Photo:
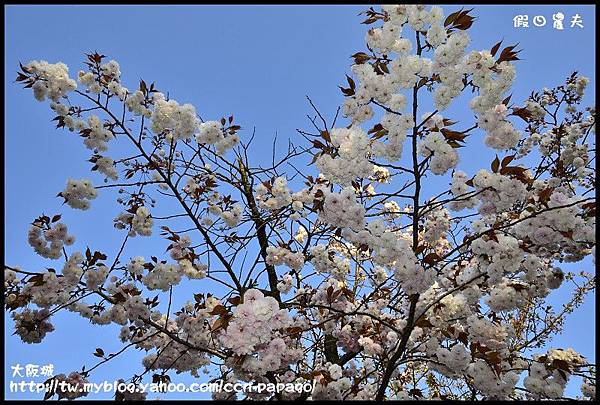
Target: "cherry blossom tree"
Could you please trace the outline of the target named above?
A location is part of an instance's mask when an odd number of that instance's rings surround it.
[[[365,10],[366,48],[352,55],[353,63],[341,89],[346,99],[333,118],[325,118],[310,98],[310,129],[300,130],[283,151],[274,145],[271,165],[252,163],[254,133],[229,113],[205,121],[192,104],[181,104],[152,82],[141,80],[135,88],[123,86],[119,64],[102,54],[91,52],[74,80],[65,64],[33,61],[21,66],[16,80],[54,111],[57,128],[77,134],[89,152],[90,168],[107,179],[97,186],[85,178],[67,179],[54,209],[92,210],[98,193],[113,195],[120,213],[111,220],[122,243],[117,252],[102,252],[77,242],[58,213],[33,219],[27,239],[37,254],[56,263],[54,270],[25,269],[5,263],[5,306],[23,343],[38,344],[57,327],[51,320],[60,310],[75,313],[95,325],[120,324],[123,349],[113,354],[94,349],[98,362],[53,378],[74,383],[87,381],[96,368],[131,350],[147,351],[137,375],[116,377],[136,384],[152,374],[152,381],[170,381],[174,373],[208,374],[210,381],[292,383],[317,382],[311,392],[246,393],[254,399],[563,399],[566,384],[574,378],[581,386],[581,397],[595,398],[595,365],[574,350],[552,348],[552,340],[572,312],[595,287],[594,276],[588,272],[572,273],[560,268],[595,255],[595,108],[581,106],[588,79],[575,72],[557,87],[534,90],[527,100],[511,101],[510,92],[520,51],[499,41],[487,50],[469,50],[469,32],[475,20],[472,10],[458,10],[446,16],[439,6],[397,5]],[[461,148],[470,143],[483,143],[497,155],[474,172],[464,172],[460,163],[475,157],[461,155]],[[126,249],[133,237],[159,239],[168,253]],[[180,309],[170,305],[177,286],[195,280],[198,289]],[[457,122],[444,110],[461,102],[473,122]],[[557,310],[546,304],[549,293],[562,288],[568,300]],[[117,156],[109,151],[112,142],[126,143],[129,153]],[[145,394],[120,392],[116,399],[143,398]],[[213,397],[228,400],[245,395],[220,392]],[[84,394],[57,391],[58,398],[74,398]],[[430,185],[436,177],[447,179],[445,188]]]

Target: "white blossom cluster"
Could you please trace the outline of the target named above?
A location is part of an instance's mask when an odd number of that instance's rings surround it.
[[[239,138],[236,134],[226,135],[225,134],[221,123],[217,121],[207,121],[199,125],[199,132],[196,136],[197,143],[214,145],[218,154],[222,154],[239,143]]]
[[[458,170],[453,172],[452,177],[452,181],[450,190],[452,195],[455,199],[449,204],[449,209],[455,211],[459,211],[463,209],[469,209],[477,206],[478,200],[467,195],[470,193],[469,186],[465,183],[468,181],[467,174],[462,171]]]
[[[536,132],[527,137],[519,149],[519,154],[524,155],[530,153],[533,148],[537,146],[541,155],[548,157],[553,157],[560,158],[563,164],[574,167],[577,178],[582,179],[592,174],[593,170],[585,166],[590,162],[588,146],[581,141],[587,131],[595,127],[595,120],[594,115],[595,111],[594,109],[583,123],[566,124],[563,126],[564,134],[558,138],[561,131],[549,130],[540,134]]]
[[[293,252],[287,248],[281,247],[269,246],[266,250],[267,255],[266,259],[266,263],[270,265],[280,265],[284,264],[289,267],[295,270],[299,270],[303,267],[305,258],[303,252]]]
[[[434,282],[436,275],[435,269],[431,268],[425,269],[419,262],[411,250],[406,250],[395,264],[394,269],[395,278],[400,282],[405,292],[410,295],[420,293],[426,291]]]
[[[180,105],[177,101],[158,98],[154,102],[154,107],[151,118],[151,130],[157,134],[165,134],[168,140],[172,140],[176,141],[190,139],[195,135],[198,129],[200,122],[196,115],[196,111],[194,106],[190,104]]]
[[[438,83],[434,92],[434,103],[438,111],[444,110],[466,87],[464,80],[466,73],[480,92],[471,101],[471,108],[480,115],[482,121],[494,115],[493,120],[484,128],[488,133],[485,144],[502,150],[514,147],[521,136],[506,120],[506,106],[500,104],[501,96],[510,88],[516,72],[510,62],[497,62],[488,51],[464,53],[470,41],[468,34],[460,29],[449,33],[443,23],[443,10],[436,6],[428,10],[423,5],[383,6],[387,16],[381,28],[372,28],[367,32],[366,41],[369,48],[389,57],[388,72],[379,75],[370,63],[359,63],[352,66],[352,70],[359,82],[352,96],[346,98],[344,105],[344,115],[351,118],[355,125],[374,117],[370,104],[372,100],[389,108],[381,123],[389,140],[388,144],[374,139],[372,147],[373,155],[393,160],[400,158],[407,131],[415,125],[410,117],[398,114],[405,108],[406,100],[399,90],[413,87],[420,79],[429,80],[434,74]],[[442,174],[456,166],[458,155],[446,141],[442,134],[433,132],[420,146],[421,154],[426,157],[433,154],[431,169],[436,174]],[[403,27],[405,23],[417,31],[426,32],[427,43],[433,47],[433,60],[419,55],[407,55],[412,46],[411,41],[403,37]],[[345,176],[347,169],[336,176]],[[389,56],[391,52],[398,56]]]
[[[345,280],[350,270],[350,260],[336,255],[334,251],[329,249],[324,245],[320,244],[311,248],[310,253],[312,257],[310,261],[313,265],[318,273],[330,274],[334,278],[341,281]]]
[[[181,105],[175,100],[166,100],[164,94],[152,89],[148,91],[142,88],[132,92],[122,85],[120,66],[117,61],[112,60],[100,65],[100,72],[86,71],[78,71],[78,79],[89,93],[115,95],[125,104],[129,112],[150,119],[152,132],[165,135],[168,140],[185,140],[195,136],[199,143],[207,143],[215,146],[218,153],[223,154],[239,143],[239,136],[233,132],[226,136],[221,124],[216,121],[201,123],[197,116],[194,106],[190,104]],[[77,82],[68,76],[68,68],[64,63],[50,64],[44,61],[33,61],[24,66],[24,71],[31,75],[35,80],[32,87],[35,98],[42,102],[46,97],[52,100],[51,108],[61,117],[65,126],[71,130],[86,131],[84,142],[88,148],[98,151],[105,151],[107,147],[106,143],[114,138],[112,132],[104,127],[103,123],[94,115],[89,116],[88,123],[71,114],[67,105],[58,103],[60,99],[77,88]]]
[[[113,133],[109,129],[105,128],[103,123],[100,118],[95,115],[89,115],[87,123],[87,127],[89,130],[84,140],[85,146],[89,149],[97,151],[105,151],[108,149],[107,142],[113,139],[114,137]]]
[[[122,101],[128,93],[127,89],[121,86],[120,81],[121,72],[120,70],[120,66],[117,61],[112,60],[104,64],[100,65],[101,76],[98,76],[92,72],[80,71],[78,73],[78,79],[80,83],[84,85],[89,92],[96,94],[100,94],[105,86],[111,93],[112,93],[118,96]]]
[[[277,210],[287,206],[292,203],[292,196],[288,187],[287,179],[281,176],[274,179],[273,184],[269,189],[262,183],[259,184],[256,189],[256,197],[259,207],[268,210]],[[268,196],[270,192],[271,197]]]
[[[125,310],[129,319],[134,321],[140,318],[145,319],[150,318],[150,311],[148,307],[144,302],[140,295],[130,295],[127,299],[123,304]]]
[[[62,271],[63,279],[63,283],[67,286],[75,286],[80,280],[83,273],[83,269],[81,266],[84,260],[83,255],[79,252],[73,252],[68,258],[63,267]]]
[[[4,281],[5,289],[8,289],[9,286],[17,282],[18,282],[18,280],[17,273],[13,270],[5,267],[4,272]]]
[[[373,49],[375,49],[385,53],[398,50],[399,51],[403,50],[406,45],[401,42],[400,37],[400,27],[397,25],[387,21],[382,28],[369,29],[365,37],[367,45]]]
[[[359,322],[355,324],[354,321],[352,324],[348,323],[335,329],[332,333],[338,340],[340,347],[347,351],[356,350],[360,349],[360,344],[358,343],[358,339],[360,334],[356,330],[361,326]]]
[[[431,362],[429,365],[430,368],[439,372],[448,377],[455,377],[461,375],[468,367],[471,361],[471,355],[462,344],[455,344],[452,348],[438,347],[435,354],[438,362]]]
[[[530,99],[526,100],[524,106],[532,116],[533,119],[537,120],[541,120],[545,117],[546,113],[543,106],[548,104],[544,102],[544,98],[538,102]]]
[[[118,62],[114,60],[110,60],[110,61],[100,66],[101,71],[105,78],[109,78],[113,81],[119,82],[121,75],[120,66]]]
[[[475,342],[478,342],[492,349],[500,349],[505,347],[507,343],[507,338],[512,331],[509,325],[496,324],[474,313],[467,318],[466,322],[471,340]]]
[[[137,90],[134,92],[126,94],[125,103],[129,112],[133,113],[134,115],[143,116],[149,119],[152,115],[152,111],[147,105],[146,98],[144,94],[141,90]]]
[[[399,89],[412,88],[421,78],[430,76],[432,72],[432,61],[428,58],[422,58],[416,55],[407,55],[401,52],[399,56],[390,63],[390,69],[391,76],[388,80],[388,83],[395,89],[394,93]],[[410,49],[407,42],[405,48]]]
[[[278,282],[277,287],[278,291],[279,291],[285,294],[289,292],[293,286],[293,279],[291,275],[290,274],[286,274],[282,277],[281,281]]]
[[[556,144],[551,148],[546,147],[546,150],[550,150],[557,153],[560,151],[560,159],[567,165],[572,165],[576,170],[578,177],[583,177],[590,174],[590,169],[585,167],[588,163],[590,161],[589,152],[587,145],[579,143],[590,125],[573,124],[565,127],[566,136],[563,136],[560,140],[560,146],[557,151]],[[547,138],[553,139],[551,133],[546,135],[551,135]]]
[[[491,239],[486,240],[479,238],[472,242],[472,250],[475,255],[482,255],[479,258],[479,263],[482,268],[488,275],[488,285],[494,285],[500,283],[504,274],[514,273],[519,270],[523,257],[523,253],[519,246],[519,242],[515,237],[498,234],[496,236],[497,240]],[[484,226],[481,221],[474,221],[472,229],[476,232],[481,232]]]
[[[97,196],[97,192],[90,181],[86,179],[76,180],[72,179],[68,179],[65,189],[60,194],[65,200],[66,204],[75,209],[87,210],[90,206],[89,200],[95,199]]]
[[[540,356],[536,355],[529,368],[529,375],[524,379],[523,384],[533,399],[540,399],[544,398],[553,399],[558,399],[562,397],[570,376],[570,372],[566,370],[550,369],[547,368],[545,362],[540,361]],[[559,360],[565,361],[570,366],[576,366],[583,363],[583,358],[572,349],[562,350],[551,349],[548,353],[548,361]]]
[[[180,260],[185,258],[191,251],[190,247],[192,242],[191,238],[187,234],[179,237],[176,241],[173,242],[169,251],[171,258],[175,260]]]
[[[243,212],[242,206],[238,203],[233,204],[228,210],[223,210],[220,206],[215,203],[219,199],[219,195],[215,193],[209,198],[208,205],[208,213],[219,216],[225,223],[228,227],[232,228],[238,225],[241,220],[241,216]],[[203,223],[208,226],[213,223],[211,218],[207,216],[203,219]]]
[[[133,284],[125,284],[117,283],[118,279],[115,275],[106,280],[107,269],[100,266],[87,280],[90,284],[98,286],[92,288],[97,289],[101,286],[112,296],[121,296],[125,301],[120,301],[106,309],[100,310],[94,310],[93,307],[83,301],[74,302],[67,306],[67,309],[78,314],[83,317],[89,319],[91,323],[99,325],[107,325],[112,322],[121,325],[126,325],[129,319],[139,323],[138,316],[148,320],[150,315],[150,311],[135,288]],[[136,323],[138,326],[142,324]]]
[[[210,364],[210,360],[204,353],[193,350],[187,350],[185,345],[174,341],[164,334],[156,334],[155,328],[151,328],[141,338],[126,336],[122,337],[137,343],[137,346],[148,351],[156,348],[156,353],[151,353],[144,357],[142,364],[149,369],[156,370],[170,368],[175,370],[179,373],[184,372],[190,372],[194,376],[198,377],[198,370]],[[163,328],[185,340],[202,347],[206,346],[209,336],[204,314],[198,314],[194,317],[183,315],[178,316],[176,320],[169,319],[165,316],[155,311],[152,315],[154,321]]]
[[[81,70],[78,73],[78,78],[79,82],[87,88],[87,90],[93,93],[98,94],[102,91],[102,88],[96,77],[93,72],[88,72]]]
[[[498,312],[503,311],[510,311],[522,307],[527,302],[528,296],[528,288],[526,284],[520,282],[512,281],[506,279],[500,283],[493,286],[486,300],[486,303],[492,311]]]
[[[363,229],[358,231],[353,231],[349,229],[344,229],[341,234],[346,240],[352,242],[355,246],[365,245],[372,249],[371,255],[374,263],[383,266],[392,266],[397,260],[403,260],[406,251],[410,251],[410,247],[404,235],[388,230],[382,220],[376,220],[371,222],[367,225],[367,229]]]
[[[366,133],[359,126],[353,126],[350,128],[335,128],[330,131],[331,142],[337,150],[337,155],[334,157],[328,154],[323,154],[316,159],[316,164],[323,176],[333,182],[344,185],[348,185],[357,178],[365,178],[370,176],[373,170],[373,164],[368,161],[369,141]]]
[[[412,116],[405,114],[394,114],[387,112],[384,115],[380,123],[383,129],[387,131],[386,136],[388,141],[387,143],[377,140],[373,141],[372,150],[374,156],[383,158],[391,162],[398,160],[402,155],[404,143],[407,137],[407,132],[414,126],[414,122]],[[402,110],[405,103],[404,99],[399,99],[403,101],[395,107],[403,107],[399,109]],[[393,95],[391,102],[397,101]]]
[[[499,379],[495,371],[485,360],[478,359],[470,364],[466,373],[473,378],[474,387],[479,390],[485,395],[491,398],[506,399],[513,391],[515,386],[519,379],[519,374],[511,371],[503,373]]]
[[[542,262],[536,255],[528,254],[522,264],[525,274],[520,278],[528,284],[528,286],[530,295],[544,297],[549,293],[551,289],[555,289],[559,288],[564,280],[564,273],[560,268],[551,266],[548,261]]]
[[[585,379],[581,387],[581,391],[584,397],[590,398],[591,400],[595,400],[596,398],[596,385],[594,380],[590,379]]]
[[[46,258],[57,259],[61,257],[63,248],[66,245],[72,245],[75,240],[74,236],[68,234],[68,230],[66,225],[59,222],[52,225],[50,229],[45,230],[35,224],[31,226],[28,233],[28,242],[34,249],[36,253]]]
[[[365,354],[370,355],[376,355],[381,353],[383,349],[380,344],[376,343],[372,338],[363,336],[359,338],[358,343],[363,347]]]
[[[103,285],[106,280],[109,273],[109,268],[105,266],[99,266],[93,269],[88,269],[85,273],[85,280],[87,288],[93,291],[99,290]]]
[[[120,212],[113,220],[113,224],[116,229],[125,229],[131,226],[131,222],[133,218],[134,214],[132,214],[128,212]],[[130,233],[131,231],[133,236],[134,232],[130,228]]]
[[[273,339],[257,348],[256,355],[247,357],[247,360],[242,363],[238,373],[245,380],[250,380],[261,375],[266,371],[275,371],[288,366],[301,360],[303,353],[303,349],[294,340],[283,337],[274,337]]]
[[[56,113],[59,118],[62,118],[64,125],[71,131],[80,131],[86,128],[86,121],[71,115],[71,109],[65,104],[58,102],[50,102],[50,108]]]
[[[128,264],[127,264],[126,268],[129,273],[133,275],[142,275],[144,271],[145,258],[141,256],[137,256],[133,258],[132,258]]]
[[[127,266],[127,270],[130,274],[142,276],[141,279],[142,283],[151,290],[157,290],[168,291],[171,287],[180,283],[183,275],[190,279],[201,279],[206,277],[207,265],[200,263],[193,264],[189,259],[184,258],[180,258],[177,264],[158,263],[150,268],[144,276],[145,262],[143,257],[139,256],[132,259]],[[179,249],[176,247],[170,250],[172,257],[181,257],[177,255],[173,255],[173,250]]]
[[[61,62],[55,64],[51,64],[46,61],[31,61],[24,67],[28,71],[34,74],[37,79],[32,87],[34,97],[39,101],[43,101],[48,98],[57,103],[60,98],[64,97],[70,92],[77,89],[77,82],[69,77],[67,65]]]
[[[220,216],[227,226],[231,228],[237,226],[241,219],[241,215],[243,211],[241,204],[236,203],[230,209],[225,211],[221,211]]]
[[[398,203],[397,202],[392,200],[393,201],[389,201],[385,202],[381,211],[385,215],[387,220],[392,220],[401,216],[402,211]]]
[[[450,213],[442,206],[439,205],[426,214],[424,227],[423,240],[431,246],[435,247],[440,238],[445,239],[446,233],[450,228]]]
[[[99,172],[103,174],[108,178],[114,180],[118,180],[118,173],[116,169],[115,164],[113,159],[107,156],[101,156],[96,159],[95,163]]]
[[[464,66],[465,72],[470,74],[474,85],[479,86],[479,95],[473,98],[470,104],[471,108],[482,117],[483,127],[488,133],[485,141],[487,145],[493,148],[502,150],[514,147],[520,137],[520,133],[504,120],[506,111],[506,107],[501,104],[502,95],[511,87],[515,77],[515,67],[508,61],[497,63],[489,51],[472,52],[466,58]]]
[[[164,291],[168,291],[171,286],[179,284],[182,276],[180,265],[174,264],[158,263],[142,280],[144,284],[151,290],[155,290],[158,289]]]
[[[294,236],[294,240],[295,240],[299,243],[303,244],[305,240],[308,235],[307,229],[303,226],[299,226],[297,231],[295,235]]]
[[[298,220],[303,217],[305,217],[308,213],[305,207],[312,203],[314,200],[314,194],[309,189],[305,188],[301,190],[292,194],[292,203],[291,207],[294,212],[289,216],[290,220],[294,221]]]
[[[421,118],[422,118],[423,122],[422,124],[424,128],[434,131],[442,129],[446,126],[444,116],[438,113],[434,114],[430,112],[426,112],[428,113],[423,114]]]
[[[464,31],[455,31],[447,38],[446,42],[439,45],[434,52],[434,58],[432,68],[432,72],[437,73],[442,84],[435,90],[433,98],[436,109],[440,111],[445,110],[454,99],[462,92],[464,85],[462,81],[464,69],[463,60],[466,48],[470,41],[469,35]]]
[[[374,286],[376,286],[380,284],[384,284],[388,279],[389,276],[387,272],[384,267],[378,266],[376,266],[373,273],[373,280],[372,282]]]
[[[207,274],[208,266],[202,263],[198,263],[194,264],[189,259],[184,259],[179,261],[180,268],[184,275],[190,279],[200,279],[205,278]]]
[[[41,278],[40,282],[30,281],[23,288],[22,293],[28,295],[32,303],[42,308],[49,308],[54,305],[60,305],[65,303],[69,300],[72,287],[80,280],[65,280],[65,277],[60,277],[54,272],[49,270],[41,274]]]
[[[458,154],[452,146],[446,142],[444,135],[440,132],[432,132],[418,144],[418,151],[421,156],[426,157],[431,157],[430,168],[433,173],[440,176],[456,166],[458,162]]]
[[[353,385],[350,373],[344,377],[344,371],[341,366],[335,364],[325,363],[324,367],[332,381],[323,382],[321,376],[317,376],[318,379],[314,389],[311,394],[311,400],[343,400],[345,395],[347,395],[349,390]]]
[[[479,213],[483,215],[489,215],[504,212],[510,210],[515,204],[526,200],[529,194],[524,184],[517,179],[498,173],[493,173],[481,168],[474,177],[473,182],[475,189],[479,193],[477,197],[482,202],[479,208]]]
[[[585,76],[579,76],[575,83],[569,83],[568,87],[575,90],[576,92],[579,96],[583,96],[586,88],[589,83],[589,78]]]
[[[581,251],[581,246],[595,241],[595,217],[585,219],[577,214],[580,210],[578,202],[580,198],[576,196],[570,196],[570,191],[565,188],[556,188],[550,196],[547,207],[556,209],[525,219],[515,226],[515,234],[521,238],[527,237],[534,243],[533,251],[541,253],[558,249],[563,252],[565,261],[579,261],[588,250]],[[527,218],[530,213],[526,211],[522,215]],[[572,233],[572,238],[567,237],[568,233]]]
[[[473,287],[463,289],[461,293],[456,293],[447,295],[439,301],[441,307],[429,308],[427,313],[429,321],[435,326],[444,327],[448,322],[452,322],[454,319],[467,317],[472,311],[471,305],[478,302],[481,294],[475,284]],[[437,298],[440,291],[446,290],[440,287],[445,282],[441,281],[435,282],[430,289],[425,292],[422,296],[422,302],[417,305],[418,310],[430,304],[433,299]],[[432,343],[435,348],[439,347],[439,343]]]
[[[485,113],[501,103],[503,95],[511,87],[516,75],[515,66],[506,60],[497,64],[489,51],[473,51],[467,57],[465,61],[464,68],[466,73],[470,73],[473,83],[479,87],[479,95],[475,97],[471,100],[470,107],[477,113]]]
[[[209,298],[209,303],[206,309],[202,309],[193,314],[188,314],[184,312],[177,316],[176,321],[181,335],[192,344],[199,347],[204,347],[209,345],[211,337],[210,334],[210,326],[208,322],[205,322],[211,317],[210,312],[215,306],[210,304],[210,296]],[[190,302],[190,307],[194,307],[191,304]]]
[[[149,211],[147,207],[143,206],[137,207],[137,209],[131,220],[131,229],[129,233],[130,236],[140,235],[143,236],[150,236],[152,233],[153,220]]]

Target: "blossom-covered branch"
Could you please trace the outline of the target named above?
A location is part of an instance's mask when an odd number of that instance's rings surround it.
[[[595,398],[595,366],[573,349],[552,348],[552,337],[561,332],[566,318],[596,287],[592,274],[565,271],[565,263],[589,265],[595,256],[595,108],[581,106],[589,79],[575,72],[562,85],[537,91],[518,104],[510,99],[520,50],[501,41],[484,50],[469,50],[469,30],[476,26],[473,10],[460,9],[445,16],[440,6],[391,5],[365,10],[366,47],[352,55],[353,63],[341,89],[345,99],[330,120],[309,97],[311,130],[298,129],[300,142],[289,140],[283,153],[273,142],[271,163],[254,162],[255,135],[228,113],[205,122],[191,104],[180,103],[144,79],[134,88],[124,87],[119,63],[97,52],[89,53],[75,81],[65,64],[33,61],[21,66],[16,79],[40,101],[49,101],[57,127],[80,136],[89,156],[90,170],[106,183],[99,186],[87,178],[71,178],[57,195],[70,209],[92,210],[99,193],[111,195],[120,211],[115,218],[96,218],[112,222],[122,241],[117,252],[101,252],[76,239],[59,214],[34,218],[27,240],[37,254],[56,265],[41,271],[5,264],[5,302],[21,341],[39,344],[54,330],[53,315],[67,309],[96,325],[119,324],[122,350],[108,354],[100,347],[90,353],[101,360],[54,379],[84,382],[100,367],[133,348],[147,352],[135,376],[115,376],[139,384],[151,372],[153,381],[170,381],[172,373],[209,374],[212,381],[304,383],[318,380],[312,392],[244,393],[251,399],[563,399],[568,381],[580,381],[582,398]],[[165,246],[167,253],[135,250],[128,243],[135,238],[153,238]],[[460,95],[471,97],[464,109],[473,122],[457,122],[448,111],[450,104],[461,106]],[[559,289],[570,297],[557,313],[546,303],[550,292]],[[472,146],[491,150],[490,160],[460,152]],[[179,286],[194,281],[199,291],[186,298]],[[460,169],[462,160],[482,164],[472,174]],[[140,399],[145,395],[121,391],[117,399]],[[59,398],[76,398],[86,393],[56,392]],[[218,392],[215,399],[234,399],[236,393]],[[447,178],[449,187],[441,187],[434,177]]]

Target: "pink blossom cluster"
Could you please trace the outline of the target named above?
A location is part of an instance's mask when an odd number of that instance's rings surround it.
[[[479,127],[486,131],[485,144],[493,149],[502,150],[510,149],[515,147],[520,139],[521,135],[506,118],[508,109],[505,104],[498,104],[493,108],[479,115],[478,122]]]
[[[323,209],[320,213],[319,218],[324,222],[337,227],[358,229],[362,229],[364,222],[365,209],[363,205],[356,201],[354,189],[350,187],[346,187],[339,193],[326,191],[324,200]]]
[[[277,330],[286,327],[290,324],[290,319],[286,310],[279,309],[279,304],[274,298],[269,296],[265,297],[263,293],[256,289],[251,289],[246,291],[243,297],[243,302],[235,308],[233,316],[225,332],[221,334],[220,339],[223,345],[229,348],[239,355],[251,354],[259,347],[270,343],[276,335]]]

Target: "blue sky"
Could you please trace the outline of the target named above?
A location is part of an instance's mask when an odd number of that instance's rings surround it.
[[[55,195],[62,189],[68,177],[89,177],[89,153],[74,134],[53,128],[52,115],[47,105],[36,102],[29,91],[14,83],[18,62],[42,59],[52,62],[62,61],[69,65],[72,76],[82,67],[83,53],[96,50],[121,63],[124,84],[133,89],[141,77],[180,102],[191,102],[204,119],[215,119],[232,114],[247,131],[240,134],[247,135],[257,127],[256,159],[270,159],[270,145],[276,132],[282,140],[296,137],[295,128],[310,128],[306,115],[311,112],[304,95],[309,95],[325,115],[331,118],[344,99],[336,85],[344,83],[344,75],[349,72],[350,55],[364,49],[365,26],[357,15],[364,6],[16,6],[5,8],[5,208],[5,263],[36,271],[52,265],[35,254],[26,242],[28,223],[41,214],[62,213],[64,221],[78,238],[75,248],[84,250],[86,244],[113,255],[122,239],[111,225],[115,213],[114,198],[101,196],[93,202],[94,209],[83,212],[63,207]],[[472,14],[478,17],[471,32],[473,49],[488,49],[502,38],[505,44],[519,43],[522,50],[512,101],[524,100],[531,90],[558,84],[575,69],[591,78],[590,90],[595,84],[595,9],[591,6],[476,6]],[[107,352],[118,350],[118,327],[93,327],[69,312],[55,317],[54,322],[59,327],[39,345],[26,345],[10,333],[13,321],[6,315],[5,366],[8,373],[13,364],[54,364],[57,372],[67,372],[95,364],[92,354],[95,347],[102,347]],[[590,358],[595,358],[594,314],[593,299],[588,299],[566,325],[566,332],[556,340],[556,347],[573,347]],[[91,381],[113,380],[140,370],[141,353],[132,351],[97,369]],[[478,167],[487,166],[493,153],[483,149],[481,135],[468,154],[462,154],[460,168],[471,173]],[[153,244],[137,238],[124,256],[151,255]],[[552,14],[559,11],[565,14],[565,29],[559,32],[551,27]],[[513,28],[512,18],[518,14],[529,14],[530,28]],[[464,104],[450,109],[451,117],[470,124]],[[549,23],[544,27],[534,27],[530,20],[536,15],[544,15]],[[577,13],[582,17],[584,28],[571,28],[568,22]],[[34,398],[38,396],[9,394],[6,380],[7,398]],[[593,271],[590,261],[574,269]],[[460,6],[447,6],[447,15]],[[177,376],[177,382],[190,379]],[[195,284],[196,292],[204,287]],[[95,218],[108,218],[103,223]],[[437,180],[441,186],[448,182]]]

